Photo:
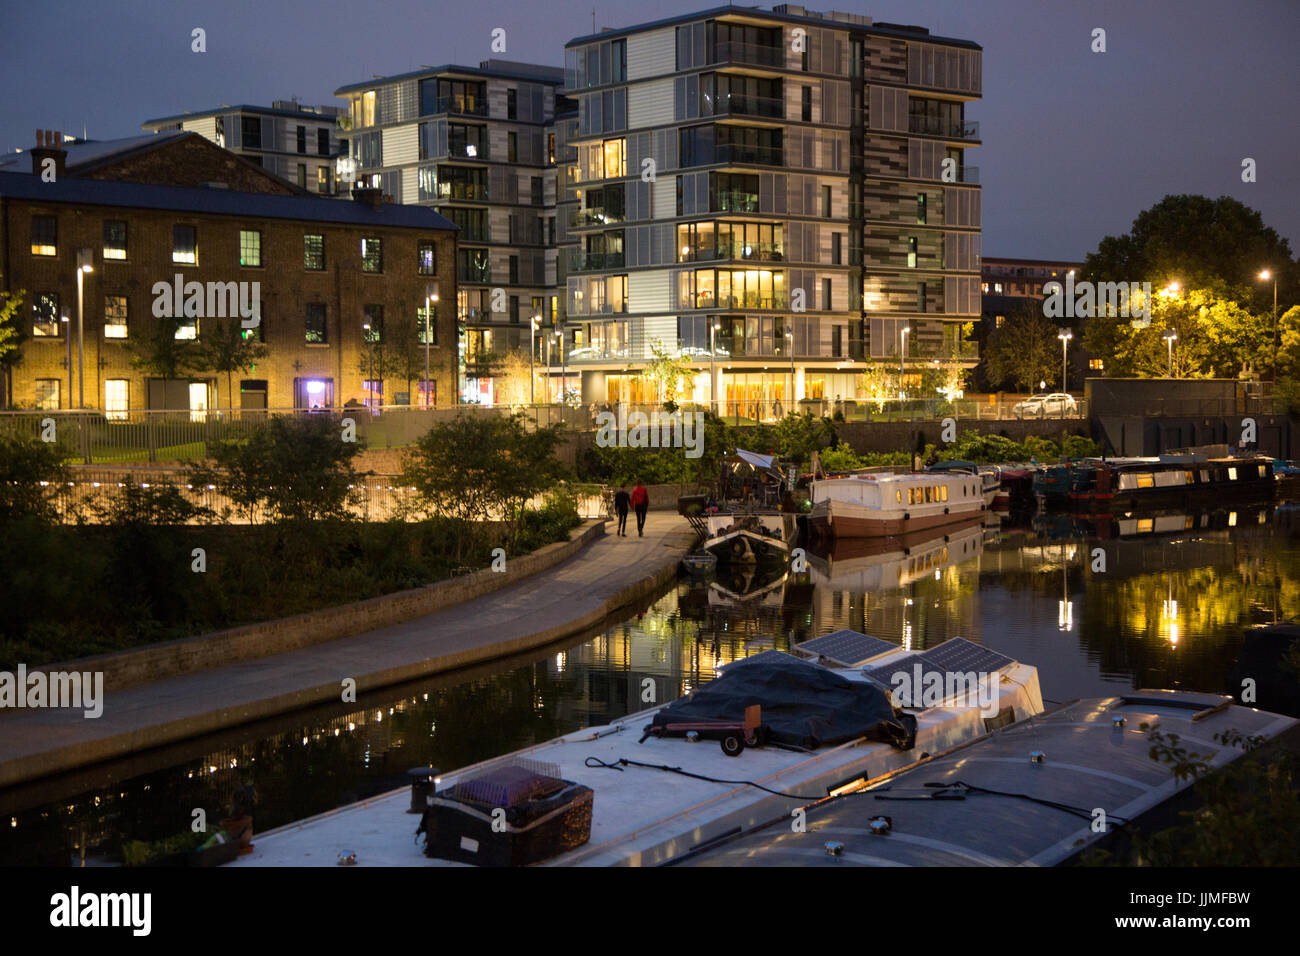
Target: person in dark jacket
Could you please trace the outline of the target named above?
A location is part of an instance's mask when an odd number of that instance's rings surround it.
[[[623,487],[619,487],[614,496],[614,506],[618,521],[617,536],[626,536],[626,527],[630,503],[630,497],[627,491]]]
[[[648,509],[649,501],[648,491],[639,480],[632,492],[630,498],[632,506],[635,510],[637,522],[638,535],[643,536],[643,530]]]

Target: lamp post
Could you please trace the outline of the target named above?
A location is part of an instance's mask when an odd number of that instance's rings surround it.
[[[910,326],[904,326],[901,331],[900,366],[900,399],[905,396],[903,384],[904,369],[906,350],[906,337],[911,331]]]
[[[787,328],[785,336],[790,357],[791,387],[789,395],[789,411],[795,411],[795,368],[793,348],[793,331]]]
[[[93,251],[88,248],[80,248],[77,253],[77,319],[78,357],[77,361],[78,371],[77,375],[78,387],[78,407],[84,410],[84,344],[83,337],[84,315],[84,275],[93,271]]]
[[[563,325],[554,333],[559,346],[562,368],[560,394],[560,404],[565,404],[566,396],[567,372],[567,358],[565,352],[565,346],[563,330]]]
[[[530,405],[535,405],[535,334],[541,321],[541,314],[535,314],[530,321]]]
[[[713,414],[717,416],[718,408],[716,398],[716,387],[717,383],[715,366],[716,344],[716,333],[720,328],[720,323],[714,322],[710,326],[710,402]]]
[[[368,345],[368,356],[367,375],[366,398],[368,407],[373,411],[373,396],[374,392],[373,385],[373,340],[370,334],[371,328],[371,324],[367,322],[363,324],[363,333]]]
[[[1058,337],[1062,342],[1062,392],[1068,392],[1067,359],[1068,342],[1072,337],[1072,332],[1063,328],[1058,330]]]
[[[424,393],[423,397],[425,406],[429,407],[429,351],[431,335],[431,304],[436,304],[439,300],[438,293],[426,286],[426,307],[424,317],[424,382],[423,387]]]
[[[1172,352],[1173,343],[1178,337],[1176,331],[1169,329],[1162,337],[1167,344],[1168,352],[1168,377],[1173,379]]]
[[[1272,362],[1273,368],[1272,372],[1274,381],[1276,381],[1276,363],[1278,348],[1277,303],[1277,280],[1267,268],[1259,273],[1259,279],[1265,281],[1272,279],[1273,283],[1273,304],[1272,317],[1273,339],[1273,358]]]

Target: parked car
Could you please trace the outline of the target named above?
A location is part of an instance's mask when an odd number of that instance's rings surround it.
[[[1040,419],[1078,416],[1078,404],[1071,395],[1064,393],[1051,393],[1049,394],[1035,395],[1013,406],[1013,413],[1017,419],[1034,418]]]

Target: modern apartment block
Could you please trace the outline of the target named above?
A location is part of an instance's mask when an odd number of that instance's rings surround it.
[[[465,332],[462,347],[464,401],[491,403],[496,400],[495,378],[507,353],[533,354],[544,363],[549,353],[558,370],[562,360],[559,344],[561,267],[557,260],[557,161],[564,151],[556,138],[555,116],[573,112],[570,104],[556,92],[564,79],[561,68],[487,59],[477,67],[446,65],[344,86],[335,94],[348,100],[351,131],[351,158],[356,182],[376,187],[399,203],[430,206],[460,227],[456,257],[458,292],[455,313]],[[561,384],[556,380],[550,400],[559,400]]]
[[[799,400],[854,398],[865,362],[903,363],[910,372],[940,360],[975,364],[974,323],[980,319],[980,191],[976,169],[965,162],[966,150],[979,144],[978,125],[967,120],[965,106],[981,97],[981,49],[977,44],[844,13],[821,14],[784,4],[770,11],[731,5],[574,39],[567,44],[563,93],[578,100],[576,162],[564,174],[568,208],[558,234],[566,255],[566,357],[580,371],[583,402],[652,401],[637,374],[657,347],[691,357],[699,368],[692,399],[765,414]]]
[[[181,130],[194,132],[302,188],[321,195],[334,196],[338,191],[335,163],[337,157],[347,154],[347,140],[338,122],[345,112],[336,106],[305,106],[293,101],[274,101],[271,107],[236,105],[148,120],[141,127],[152,132]]]

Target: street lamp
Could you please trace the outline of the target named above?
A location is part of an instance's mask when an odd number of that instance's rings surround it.
[[[530,405],[535,405],[535,334],[541,322],[541,316],[539,312],[533,316],[530,322]]]
[[[373,400],[374,391],[373,387],[374,383],[373,378],[373,340],[370,334],[371,328],[371,324],[367,322],[363,324],[363,333],[368,345],[368,363],[366,393],[367,404],[373,412],[374,405]]]
[[[67,406],[71,409],[73,379],[72,378],[71,344],[70,321],[66,315],[62,315],[60,320],[64,327],[63,332],[64,332],[66,348],[66,357],[65,362],[68,374]]]
[[[901,331],[900,366],[900,399],[905,395],[903,388],[904,366],[906,350],[906,337],[911,330],[909,326],[904,326]]]
[[[710,397],[713,414],[717,416],[716,387],[717,383],[715,365],[716,343],[716,332],[721,328],[720,323],[715,322],[710,325]]]
[[[84,323],[84,275],[93,271],[93,251],[89,248],[82,248],[77,250],[77,268],[78,346],[78,407],[84,410],[84,377],[83,373],[84,359],[83,327]]]
[[[1178,337],[1176,331],[1170,329],[1162,336],[1167,345],[1168,351],[1168,377],[1173,379],[1172,352],[1173,343]]]
[[[796,409],[795,403],[796,401],[795,394],[795,367],[793,347],[793,331],[790,329],[786,329],[785,336],[790,357],[791,387],[789,395],[789,411],[793,413]]]
[[[1264,281],[1273,280],[1273,309],[1272,314],[1273,336],[1273,376],[1275,382],[1276,380],[1276,364],[1278,348],[1277,305],[1277,282],[1276,277],[1271,274],[1270,270],[1266,269],[1260,272],[1258,278]]]
[[[1064,328],[1058,329],[1058,337],[1062,342],[1062,392],[1068,392],[1067,357],[1068,341],[1072,339],[1072,332]]]
[[[565,404],[567,371],[563,331],[563,327],[555,331],[554,335],[558,342],[561,355],[562,368],[560,392],[559,400],[561,404]]]
[[[426,287],[426,307],[424,317],[424,351],[425,355],[424,380],[424,403],[427,408],[429,404],[429,351],[431,335],[431,303],[436,304],[439,300],[439,296],[436,290]]]

